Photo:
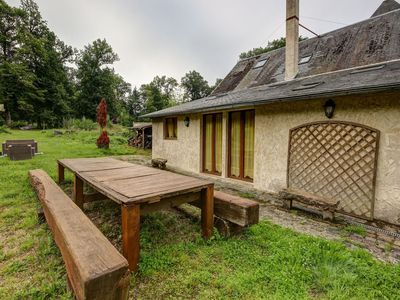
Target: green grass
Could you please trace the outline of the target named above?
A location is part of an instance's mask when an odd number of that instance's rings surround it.
[[[240,236],[227,239],[216,234],[210,241],[204,241],[200,235],[200,227],[197,221],[171,210],[155,213],[142,218],[140,273],[132,275],[130,297],[141,299],[351,299],[400,299],[400,267],[379,262],[363,249],[349,250],[344,244],[299,234],[266,221],[252,227]],[[13,131],[11,134],[0,134],[0,141],[9,138],[35,138],[44,154],[37,156],[32,160],[20,162],[12,162],[5,158],[0,159],[0,299],[72,299],[66,288],[65,271],[60,254],[52,239],[46,224],[39,225],[36,218],[37,200],[28,182],[27,171],[34,168],[44,168],[54,179],[56,174],[56,159],[67,157],[87,157],[107,155],[134,154],[135,150],[122,144],[123,138],[116,133],[112,137],[111,150],[98,150],[94,144],[97,132],[76,133],[69,136],[54,137],[51,132],[31,131],[27,132]],[[121,241],[121,231],[119,223],[120,211],[117,205],[108,201],[89,204],[84,211],[113,243],[120,249]],[[71,176],[67,173],[67,183],[64,187],[68,193],[71,188]]]
[[[356,234],[361,236],[364,237],[367,235],[367,231],[364,226],[360,225],[347,225],[343,230],[348,234]]]
[[[252,199],[256,199],[257,197],[258,196],[254,193],[248,192],[243,192],[238,194],[240,195],[238,196],[245,198]]]

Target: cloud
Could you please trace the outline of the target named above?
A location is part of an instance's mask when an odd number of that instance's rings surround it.
[[[50,28],[65,42],[79,49],[98,38],[106,38],[120,57],[120,61],[115,65],[115,70],[134,86],[149,82],[155,75],[165,75],[174,77],[178,80],[189,70],[197,70],[212,84],[216,78],[223,78],[237,61],[240,52],[266,44],[268,40],[284,36],[285,1],[267,0],[113,0],[108,0],[37,0],[43,17],[47,20]],[[321,34],[343,26],[338,24],[316,20],[314,18],[349,24],[368,18],[380,4],[382,0],[333,0],[329,1],[307,0],[300,0],[302,21],[308,27]],[[9,0],[8,4],[19,6],[19,1]],[[307,32],[302,31],[301,35],[310,36]]]

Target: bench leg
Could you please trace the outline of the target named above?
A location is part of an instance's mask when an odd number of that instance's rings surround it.
[[[292,209],[292,200],[287,199],[283,199],[283,207],[289,210]]]
[[[214,216],[214,188],[213,186],[209,186],[208,188],[202,190],[201,193],[201,212],[202,234],[205,239],[210,238],[213,232]]]
[[[327,220],[332,221],[334,220],[334,212],[326,210],[321,212],[323,213],[322,214],[323,220]]]
[[[75,175],[74,178],[74,185],[73,198],[75,203],[79,208],[83,209],[84,199],[83,186],[83,182],[79,177]]]
[[[129,269],[134,272],[138,271],[138,266],[140,254],[140,205],[131,205],[127,206],[125,205],[121,205],[122,232],[123,252],[124,257],[127,259],[129,265]]]
[[[63,183],[65,179],[64,174],[65,174],[64,170],[64,166],[59,163],[58,164],[58,182],[59,184]]]

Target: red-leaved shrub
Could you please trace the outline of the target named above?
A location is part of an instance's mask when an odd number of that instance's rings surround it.
[[[106,130],[107,120],[107,104],[104,98],[100,101],[100,102],[97,108],[97,121],[99,124],[101,128],[101,133],[96,143],[99,149],[100,148],[109,148],[110,139],[109,138]]]

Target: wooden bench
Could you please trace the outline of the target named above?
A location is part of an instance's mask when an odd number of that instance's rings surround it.
[[[291,209],[293,204],[293,201],[297,201],[304,204],[309,205],[318,209],[322,211],[322,215],[323,219],[332,220],[334,219],[334,214],[340,202],[340,201],[330,198],[317,196],[313,194],[303,191],[292,189],[286,189],[279,192],[279,196],[283,201],[284,208]]]
[[[223,230],[223,231],[227,230],[231,232],[239,232],[243,228],[255,224],[259,223],[259,203],[255,201],[237,196],[232,195],[219,191],[214,191],[214,215],[222,219],[224,224],[216,224],[214,225],[218,228],[222,227],[219,225],[230,227]],[[197,207],[200,207],[200,201],[195,201],[190,203],[191,204]],[[218,220],[216,217],[216,223]]]
[[[82,211],[43,170],[31,170],[29,173],[31,184],[35,189],[38,197],[42,205],[45,217],[52,232],[56,243],[59,248],[63,258],[68,276],[69,283],[77,299],[127,299],[129,286],[130,274],[128,270],[128,262],[87,217]]]

